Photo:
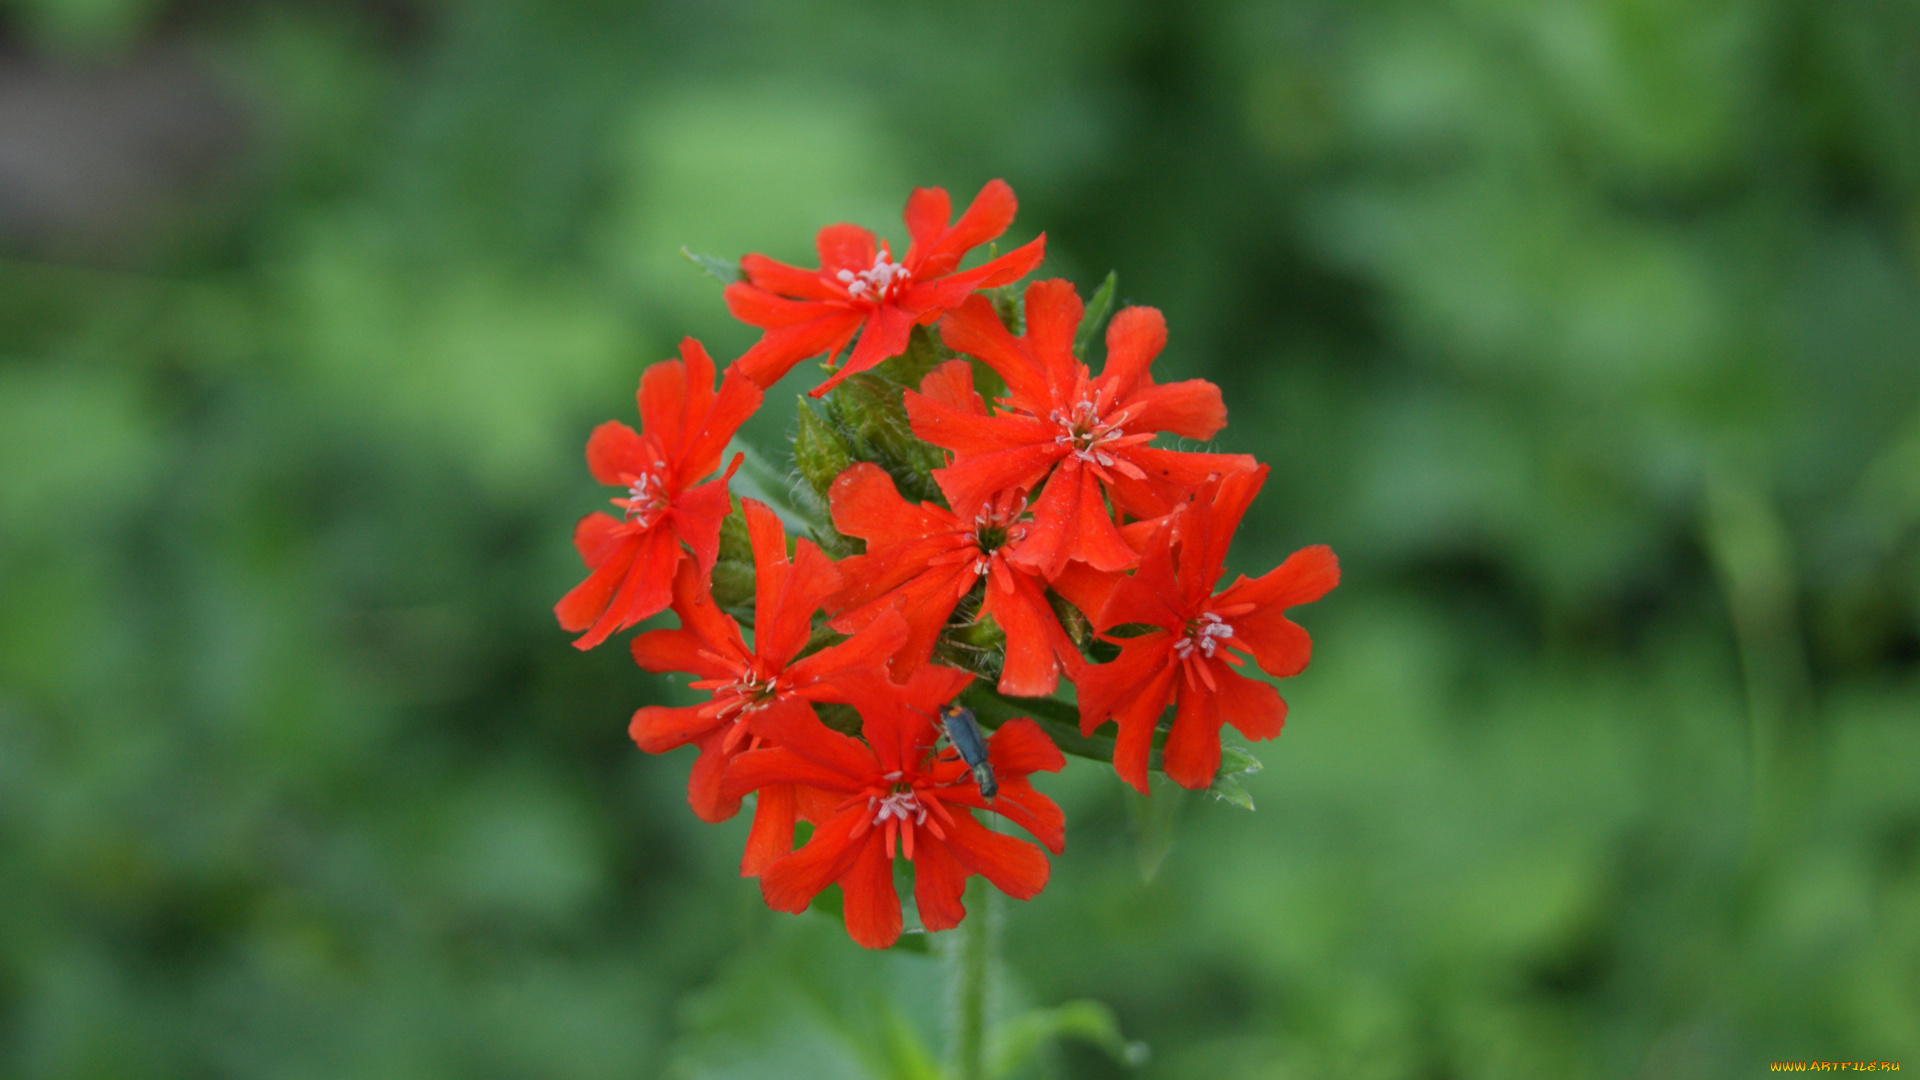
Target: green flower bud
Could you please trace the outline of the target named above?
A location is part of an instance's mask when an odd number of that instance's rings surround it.
[[[914,437],[904,406],[901,385],[868,372],[848,377],[824,399],[828,419],[844,438],[855,460],[875,462],[891,474],[903,498],[945,503],[931,476],[932,470],[945,464],[944,452]]]
[[[793,445],[794,460],[799,473],[818,498],[824,503],[835,479],[854,463],[852,450],[847,441],[834,427],[816,413],[806,398],[801,397],[798,412],[798,428]]]

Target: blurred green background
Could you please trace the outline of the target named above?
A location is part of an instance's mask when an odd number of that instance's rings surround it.
[[[601,498],[580,457],[592,424],[632,415],[637,373],[690,332],[731,358],[754,339],[677,249],[809,259],[813,229],[851,219],[897,239],[908,187],[1009,180],[1024,203],[1010,240],[1049,234],[1048,273],[1091,285],[1115,267],[1124,299],[1163,308],[1173,330],[1160,375],[1219,381],[1233,421],[1217,442],[1275,466],[1231,562],[1252,573],[1315,541],[1340,552],[1345,584],[1298,616],[1317,640],[1314,666],[1286,686],[1292,722],[1249,784],[1258,812],[1188,800],[1151,882],[1121,784],[1085,761],[1041,785],[1069,808],[1069,846],[1046,893],[1007,910],[1005,1006],[1102,998],[1154,1056],[1137,1074],[1075,1044],[1037,1063],[1059,1077],[1749,1077],[1775,1059],[1920,1059],[1920,6],[1883,0],[1538,0],[853,4],[744,2],[6,0],[0,14],[0,1074],[11,1078],[904,1076],[906,1031],[940,1046],[941,974],[926,957],[860,952],[828,918],[771,915],[735,870],[745,822],[703,827],[684,809],[685,756],[644,757],[624,735],[631,709],[686,693],[636,671],[620,645],[577,654],[549,608],[581,575],[568,532]],[[777,453],[794,415],[783,387],[746,434]]]

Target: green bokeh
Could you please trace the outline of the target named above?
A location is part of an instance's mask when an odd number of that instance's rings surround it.
[[[1040,784],[1068,808],[1069,847],[1039,899],[1006,906],[1002,1010],[1098,998],[1154,1056],[1137,1076],[1230,1078],[1743,1077],[1777,1059],[1920,1060],[1920,7],[1863,0],[816,4],[399,0],[251,5],[12,0],[0,13],[0,829],[0,1075],[26,1078],[915,1076],[942,1041],[942,976],[933,958],[859,952],[825,917],[772,915],[735,871],[746,825],[702,826],[684,808],[685,755],[646,758],[624,736],[632,709],[689,693],[635,669],[618,643],[581,655],[549,614],[580,574],[569,525],[603,498],[579,457],[593,423],[631,416],[638,371],[692,333],[727,359],[754,340],[679,249],[807,260],[815,227],[853,219],[898,240],[906,189],[1007,178],[1023,201],[1009,243],[1048,233],[1047,268],[1091,288],[1117,268],[1122,299],[1164,309],[1173,333],[1157,375],[1220,382],[1233,420],[1217,443],[1274,465],[1230,563],[1256,573],[1308,542],[1335,546],[1345,583],[1299,616],[1316,638],[1314,666],[1285,686],[1292,722],[1247,783],[1258,812],[1187,800],[1152,880],[1121,785],[1085,761]],[[792,434],[803,366],[745,432],[774,456]],[[1069,1043],[1033,1068],[1079,1078],[1126,1074],[1099,1050]]]

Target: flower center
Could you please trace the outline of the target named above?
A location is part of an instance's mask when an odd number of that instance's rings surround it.
[[[626,500],[614,499],[615,505],[625,505],[625,519],[645,527],[651,527],[659,515],[671,503],[665,482],[656,470],[664,470],[666,462],[656,461],[652,469],[631,479]]]
[[[866,301],[877,304],[891,300],[907,287],[912,275],[906,266],[890,261],[890,253],[883,244],[871,268],[860,272],[843,269],[836,274],[836,278],[845,288],[850,299]]]
[[[1056,408],[1049,416],[1053,423],[1066,430],[1056,436],[1055,443],[1068,446],[1074,456],[1085,462],[1101,466],[1113,466],[1116,460],[1101,448],[1124,438],[1125,434],[1120,425],[1128,418],[1125,409],[1109,419],[1101,419],[1094,401],[1084,398],[1075,405],[1070,413]]]
[[[1028,523],[1018,520],[1025,507],[1024,493],[1011,490],[1003,494],[979,513],[975,519],[975,540],[979,553],[974,569],[976,573],[986,573],[991,561],[999,549],[1019,543],[1027,535]]]
[[[1205,657],[1212,658],[1221,641],[1234,637],[1234,629],[1218,615],[1208,611],[1187,627],[1187,635],[1176,642],[1173,647],[1176,656],[1183,660],[1187,659],[1197,650]]]
[[[896,785],[893,792],[883,797],[876,796],[869,799],[875,809],[873,824],[877,826],[885,824],[891,819],[902,823],[921,824],[925,822],[929,812],[920,802],[912,788]]]

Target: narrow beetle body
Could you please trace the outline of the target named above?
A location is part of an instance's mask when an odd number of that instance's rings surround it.
[[[949,739],[964,761],[971,769],[982,796],[991,800],[997,793],[997,785],[985,740],[974,716],[970,710],[956,703],[951,703],[940,708],[940,716]]]

